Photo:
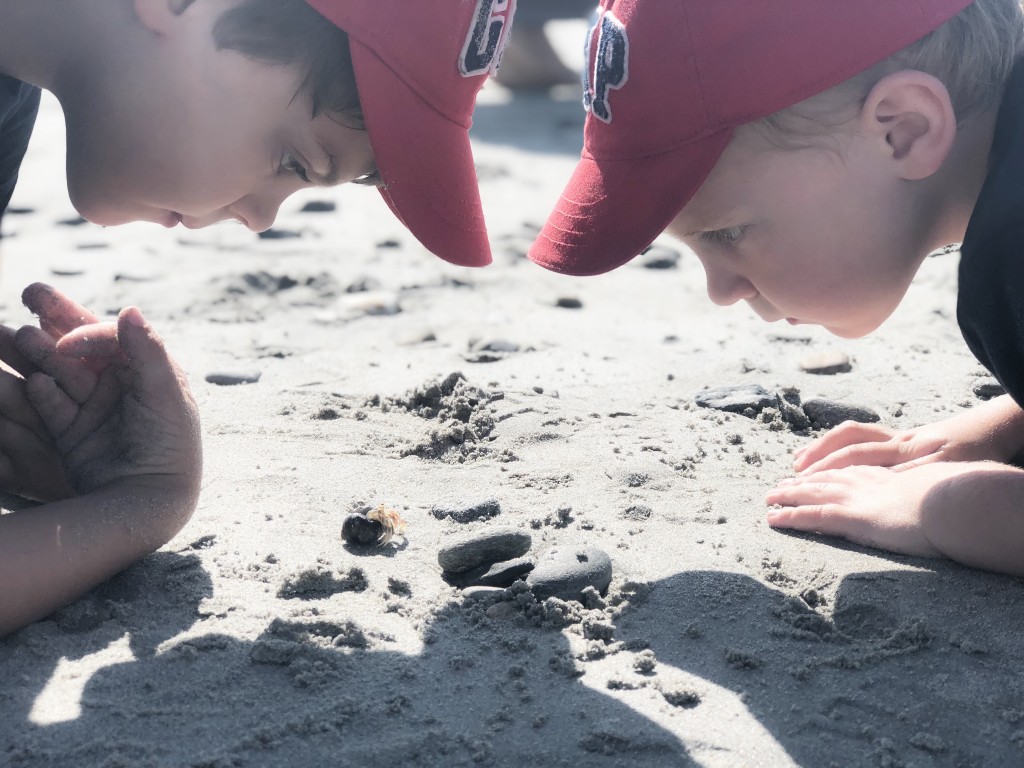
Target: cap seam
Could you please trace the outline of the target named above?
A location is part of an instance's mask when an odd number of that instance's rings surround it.
[[[704,118],[705,122],[711,122],[711,116],[703,83],[702,73],[696,56],[692,56],[692,65],[691,65],[696,77],[702,105],[704,112]],[[693,26],[690,21],[688,10],[684,5],[682,9],[684,14],[689,47],[690,52],[696,50],[694,43],[693,32]]]

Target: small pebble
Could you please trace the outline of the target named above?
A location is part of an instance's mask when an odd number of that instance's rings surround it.
[[[387,291],[361,291],[341,296],[338,302],[343,314],[351,317],[364,316],[385,316],[398,314],[402,311],[397,295]]]
[[[555,301],[555,306],[559,308],[570,309],[580,309],[584,306],[580,299],[573,297],[560,297]]]
[[[300,232],[292,230],[271,228],[258,233],[258,237],[263,240],[270,240],[293,239],[299,238],[302,236]]]
[[[210,372],[205,376],[205,380],[209,383],[222,386],[229,386],[255,383],[259,381],[261,377],[261,372],[257,371],[243,372],[245,371],[231,372],[221,371],[223,372]]]
[[[972,391],[980,400],[988,400],[1005,394],[1005,389],[995,378],[982,378],[975,381],[972,387]]]
[[[642,266],[647,269],[656,270],[664,270],[677,268],[680,257],[679,252],[667,247],[659,245],[652,245],[642,253]]]
[[[881,419],[878,413],[868,408],[819,398],[806,400],[802,405],[803,410],[815,428],[822,429],[830,429],[845,421],[854,421],[864,423],[872,423],[877,422]]]
[[[766,408],[778,406],[778,396],[756,384],[709,389],[700,392],[694,397],[698,406],[736,413],[746,414],[749,410],[758,413]]]
[[[306,203],[299,211],[303,213],[326,213],[336,211],[336,205],[333,201],[315,200]]]
[[[551,597],[582,602],[585,598],[584,592],[587,587],[593,587],[602,595],[606,593],[612,577],[612,564],[608,554],[594,547],[556,547],[547,551],[538,561],[536,566],[527,578],[527,582],[536,597],[541,600]]]
[[[454,541],[442,547],[438,553],[438,561],[443,570],[449,573],[460,573],[481,565],[504,561],[519,557],[528,551],[532,543],[532,536],[526,530],[510,527],[491,527],[457,537]]]
[[[800,369],[808,373],[819,375],[831,375],[849,372],[852,368],[851,361],[848,355],[838,350],[819,350],[804,357],[799,364]]]

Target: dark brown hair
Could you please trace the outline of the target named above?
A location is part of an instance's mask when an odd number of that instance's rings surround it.
[[[303,74],[298,93],[312,95],[314,116],[325,112],[343,117],[346,125],[357,128],[365,128],[350,52],[347,34],[308,5],[305,0],[243,0],[239,4],[227,11],[216,21],[213,32],[215,42],[219,49],[234,50],[254,60],[285,66],[298,66]]]

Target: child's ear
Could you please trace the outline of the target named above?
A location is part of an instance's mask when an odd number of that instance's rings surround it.
[[[897,165],[897,174],[907,180],[919,180],[929,177],[939,170],[952,149],[957,134],[957,121],[948,90],[937,78],[920,71],[907,70],[891,74],[879,81],[868,95],[861,113],[864,131],[884,142],[883,150]]]
[[[188,7],[192,4],[195,0],[133,0],[136,16],[144,27],[161,36],[170,32],[174,23]]]

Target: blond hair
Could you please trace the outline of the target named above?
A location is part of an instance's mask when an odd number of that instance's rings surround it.
[[[826,134],[852,117],[863,105],[872,89],[885,77],[898,71],[915,70],[930,74],[942,82],[948,91],[959,124],[974,116],[997,109],[1012,69],[1024,46],[1024,9],[1021,0],[977,0],[952,19],[918,41],[841,84],[750,125],[775,143],[805,145],[807,139]]]

